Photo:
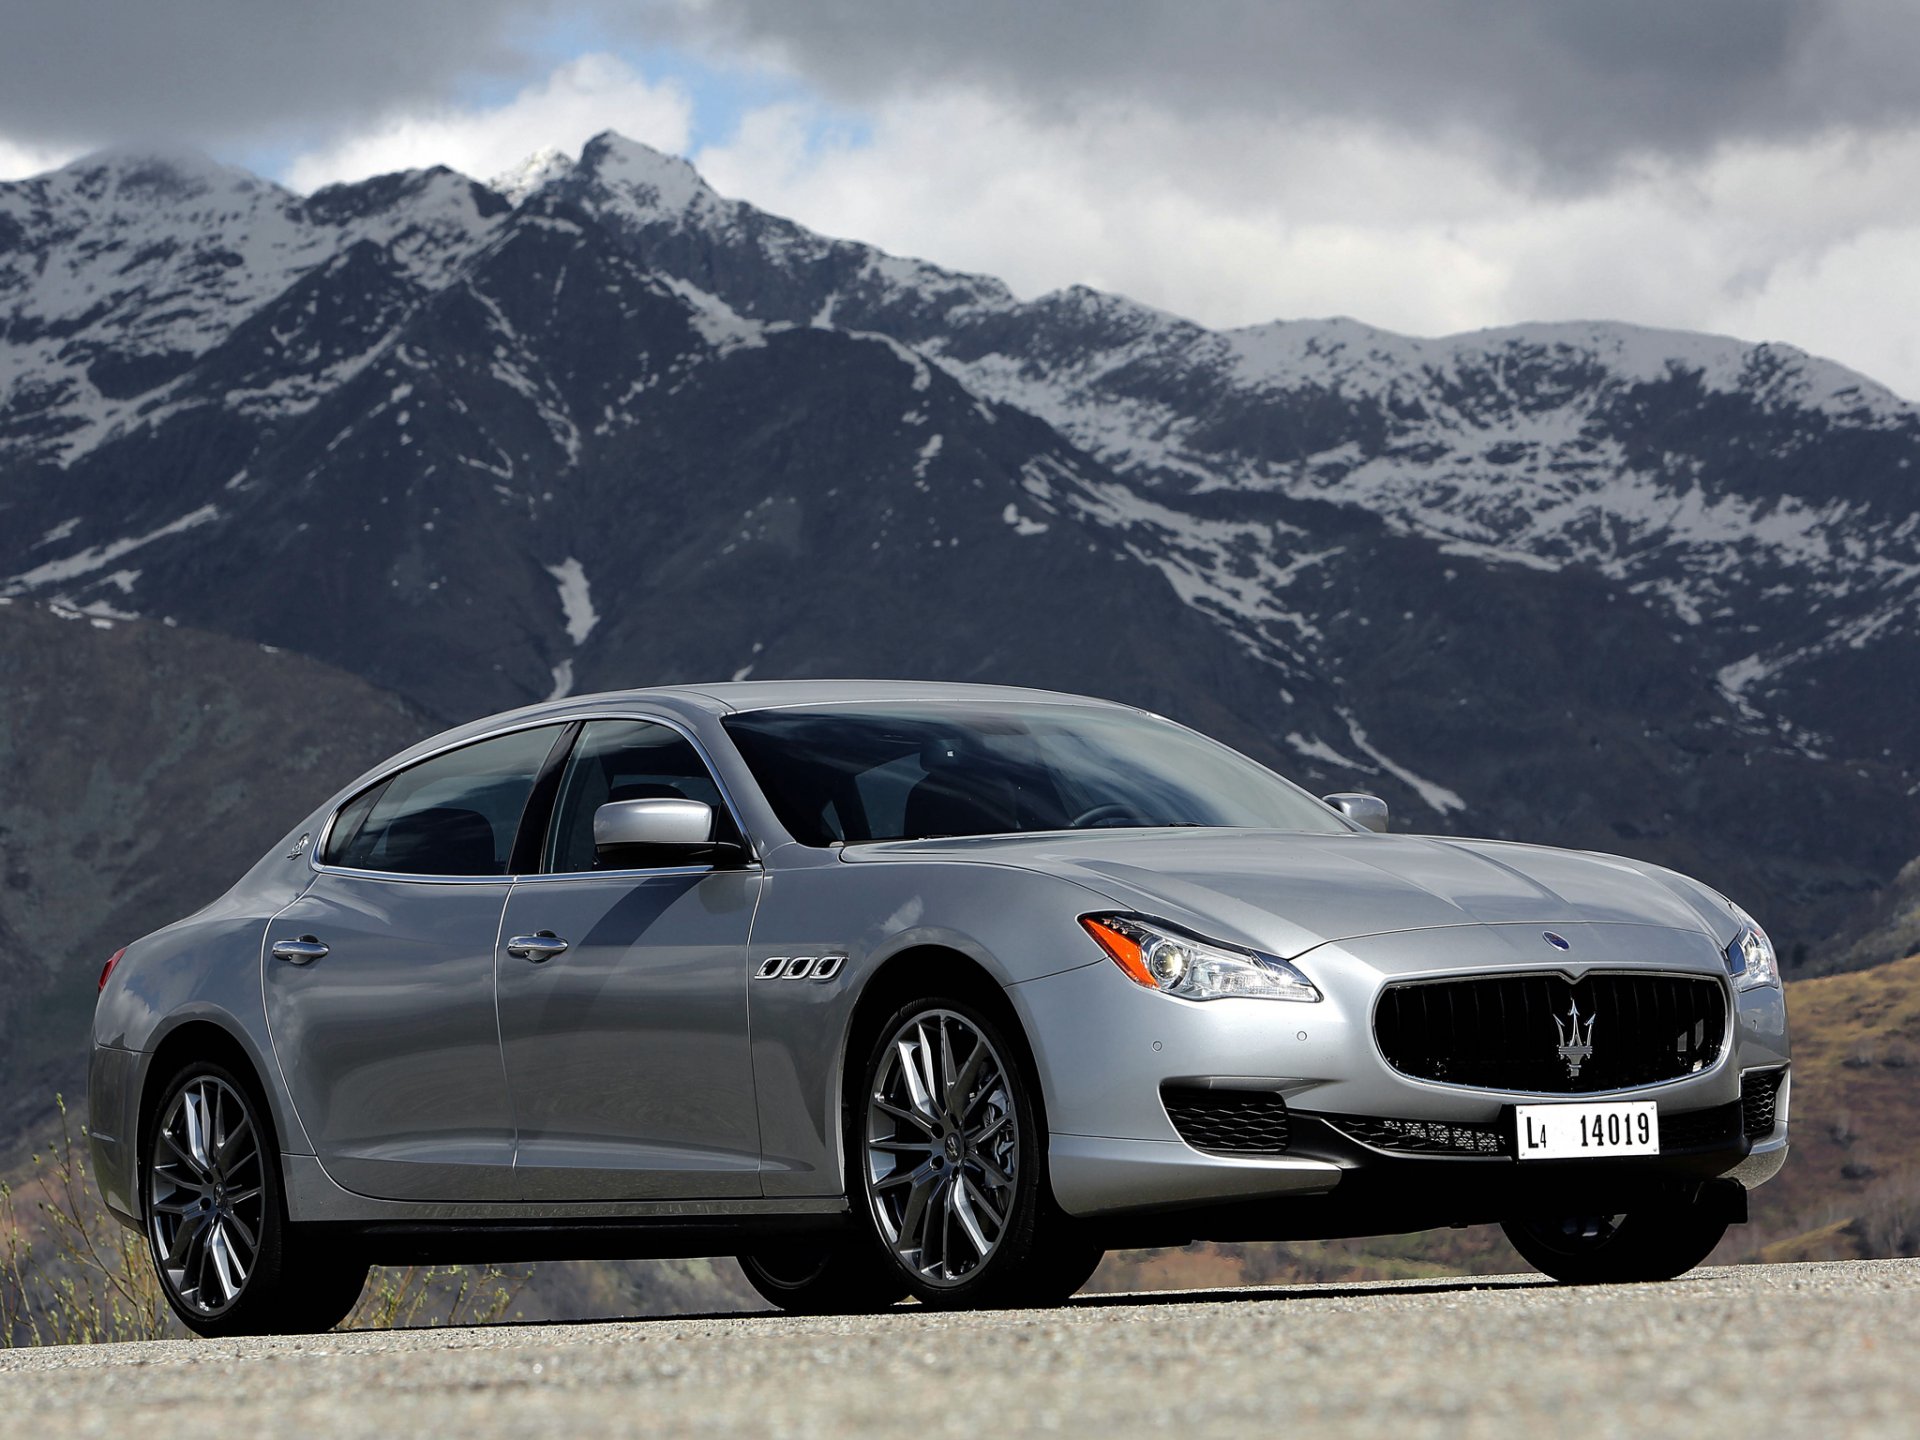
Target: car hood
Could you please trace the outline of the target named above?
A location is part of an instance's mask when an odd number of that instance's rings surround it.
[[[1734,935],[1731,914],[1701,885],[1658,867],[1621,857],[1502,842],[1368,833],[1323,835],[1235,830],[1184,829],[1072,832],[847,846],[842,857],[850,862],[957,859],[1017,866],[1058,875],[1129,909],[1289,958],[1331,941],[1409,930],[1487,924],[1624,924],[1661,926],[1711,934],[1724,945]]]

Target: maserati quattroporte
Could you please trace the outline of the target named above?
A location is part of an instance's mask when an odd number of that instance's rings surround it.
[[[1041,1303],[1069,1296],[1113,1247],[1388,1233],[1458,1223],[1500,1223],[1526,1261],[1564,1282],[1664,1279],[1700,1263],[1786,1156],[1789,1064],[1784,998],[1768,937],[1735,903],[1687,877],[1630,858],[1389,832],[1382,802],[1359,793],[1318,798],[1192,730],[1134,709],[1065,695],[970,686],[788,682],[679,687],[565,699],[460,727],[391,758],[304,817],[220,900],[116,954],[100,982],[90,1076],[92,1140],[106,1204],[145,1234],[173,1309],[202,1334],[327,1328],[348,1313],[373,1262],[736,1255],[761,1293],[794,1311]]]

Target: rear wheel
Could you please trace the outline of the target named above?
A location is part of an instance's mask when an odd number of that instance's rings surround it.
[[[1615,1214],[1542,1218],[1505,1222],[1502,1228],[1517,1251],[1531,1266],[1567,1285],[1667,1281],[1691,1270],[1709,1256],[1729,1226],[1729,1220],[1698,1203]]]
[[[864,1083],[849,1110],[849,1194],[897,1282],[930,1307],[965,1308],[1059,1303],[1080,1287],[1098,1264],[1102,1250],[1055,1205],[1046,1180],[1044,1136],[1036,1091],[1000,1021],[967,999],[931,996],[907,1004],[884,1023],[863,1068]]]
[[[143,1205],[149,1246],[162,1289],[173,1311],[188,1328],[207,1336],[308,1332],[330,1329],[348,1315],[365,1284],[366,1261],[314,1241],[287,1222],[275,1146],[264,1106],[253,1087],[221,1064],[203,1061],[184,1066],[166,1085],[144,1143]]]

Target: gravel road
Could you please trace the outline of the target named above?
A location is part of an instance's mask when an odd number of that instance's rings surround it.
[[[401,1437],[659,1433],[730,1436],[988,1436],[1016,1433],[1200,1436],[1343,1433],[1516,1436],[1720,1433],[1914,1436],[1920,1422],[1920,1260],[1708,1269],[1669,1284],[1603,1289],[1565,1289],[1527,1277],[1084,1298],[1060,1309],[950,1316],[908,1308],[875,1317],[820,1319],[721,1315],[581,1324],[348,1333],[277,1340],[172,1342],[0,1352],[0,1401],[8,1435],[319,1435]]]

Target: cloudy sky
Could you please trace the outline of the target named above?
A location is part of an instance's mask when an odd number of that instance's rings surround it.
[[[571,151],[606,127],[693,159],[719,189],[823,230],[1005,278],[1022,294],[1090,282],[1219,326],[1335,313],[1422,335],[1539,319],[1605,318],[1787,341],[1836,358],[1920,399],[1920,7],[1911,0],[766,0],[339,0],[298,6],[265,0],[0,0],[0,177],[28,175],[105,144],[189,143],[300,188],[434,162],[487,178],[547,144]]]

